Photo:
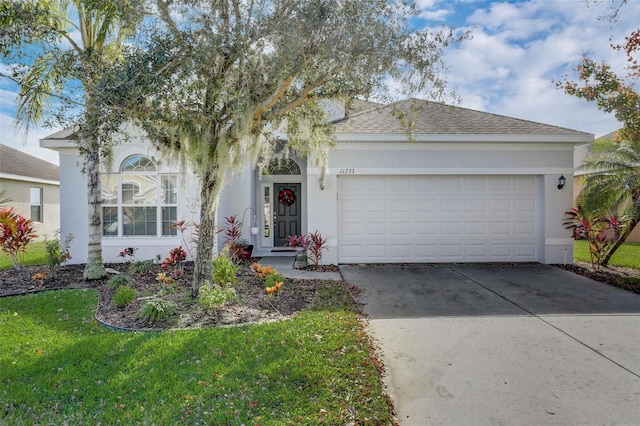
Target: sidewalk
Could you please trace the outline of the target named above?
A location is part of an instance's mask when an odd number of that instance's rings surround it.
[[[342,280],[342,275],[338,272],[327,272],[311,271],[296,269],[293,268],[293,255],[291,256],[265,256],[260,259],[260,264],[264,266],[271,266],[288,278],[297,279],[333,280]]]

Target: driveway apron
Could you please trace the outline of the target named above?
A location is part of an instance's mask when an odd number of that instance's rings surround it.
[[[369,327],[380,348],[382,358],[387,368],[386,382],[402,425],[640,425],[640,296],[546,265],[444,265],[346,265],[340,267],[344,279],[362,289],[361,300],[369,317]]]

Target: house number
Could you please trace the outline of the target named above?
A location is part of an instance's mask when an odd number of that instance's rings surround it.
[[[339,174],[355,174],[355,169],[353,168],[342,168],[339,170]]]

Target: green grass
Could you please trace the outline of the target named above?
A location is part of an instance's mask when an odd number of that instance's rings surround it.
[[[615,252],[608,265],[615,266],[627,267],[640,269],[640,243],[626,242]],[[590,263],[589,245],[586,240],[574,241],[574,260],[577,261]]]
[[[136,333],[115,332],[97,324],[93,318],[98,295],[93,291],[69,290],[0,298],[0,424],[214,424],[218,425],[357,424],[392,424],[390,411],[368,342],[354,311],[339,308],[346,305],[344,290],[328,287],[322,291],[327,298],[322,306],[282,322],[232,328]]]
[[[19,255],[20,264],[25,266],[28,265],[35,265],[46,264],[46,249],[44,241],[40,241],[36,242],[32,242],[27,245],[27,252]],[[0,269],[12,268],[13,264],[11,258],[4,253],[0,251]]]

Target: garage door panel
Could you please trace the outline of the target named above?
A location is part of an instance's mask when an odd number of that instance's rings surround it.
[[[339,213],[338,260],[343,263],[370,262],[444,262],[485,261],[537,261],[539,248],[539,214],[538,178],[533,176],[384,176],[340,176],[338,180],[339,190]]]
[[[479,236],[477,235],[483,236],[487,235],[487,223],[483,222],[467,222],[465,225],[465,234],[473,236]]]
[[[436,234],[437,230],[437,222],[415,222],[415,232],[417,237],[424,236],[432,236]]]
[[[441,199],[440,209],[442,212],[457,213],[462,213],[463,200],[459,199]]]
[[[416,208],[416,213],[432,213],[437,211],[438,202],[437,199],[420,199],[415,202]]]
[[[486,200],[482,199],[465,199],[464,202],[464,211],[467,213],[478,213],[485,212],[487,208]]]

